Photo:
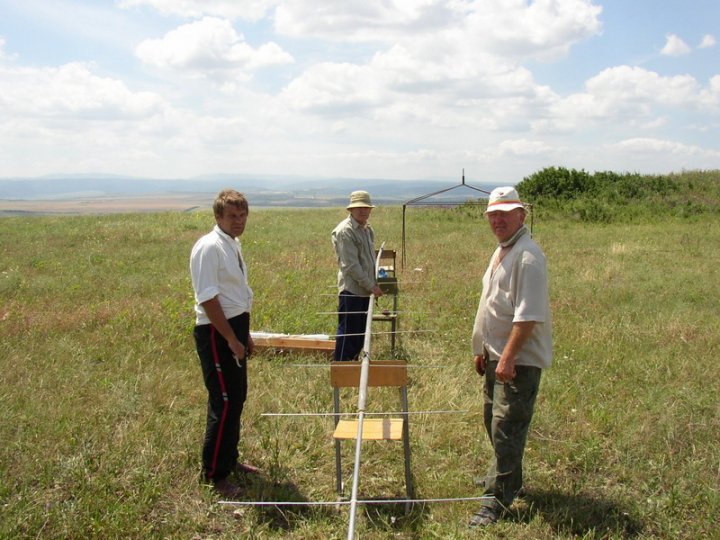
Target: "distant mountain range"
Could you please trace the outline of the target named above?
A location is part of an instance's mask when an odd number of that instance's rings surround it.
[[[374,202],[400,204],[421,196],[444,190],[450,190],[433,198],[439,201],[461,201],[483,197],[484,193],[473,190],[470,186],[489,192],[497,185],[474,183],[466,180],[464,186],[460,179],[456,182],[425,180],[364,179],[360,178],[318,179],[296,176],[283,176],[227,174],[172,180],[95,174],[57,175],[28,178],[0,178],[0,200],[17,201],[59,200],[170,195],[203,195],[212,196],[223,188],[230,187],[245,193],[255,206],[328,206],[342,204],[346,202],[351,191],[362,189],[370,192]]]

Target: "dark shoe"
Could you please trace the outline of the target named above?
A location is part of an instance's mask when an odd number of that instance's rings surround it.
[[[470,527],[484,527],[496,523],[499,519],[499,512],[493,508],[484,506],[470,518],[468,525]]]
[[[217,480],[213,482],[215,492],[227,499],[231,499],[238,498],[242,493],[241,488],[226,478],[222,478],[224,479]]]
[[[246,474],[257,475],[262,473],[261,469],[252,465],[245,463],[238,463],[236,466],[236,474],[240,475],[241,474]]]

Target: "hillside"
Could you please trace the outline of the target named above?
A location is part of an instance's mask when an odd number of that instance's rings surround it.
[[[207,207],[218,190],[230,186],[246,194],[254,207],[327,207],[345,205],[350,192],[359,189],[368,190],[377,204],[401,204],[418,196],[455,186],[458,182],[422,180],[392,180],[355,178],[327,179],[312,179],[300,177],[217,175],[203,178],[168,180],[99,176],[86,177],[64,176],[44,178],[0,179],[0,214],[39,213],[104,213],[122,211],[186,210],[198,206]],[[474,197],[474,193],[463,194],[454,191],[451,196],[461,201],[466,197]],[[482,189],[489,190],[496,186],[486,183],[472,184]]]

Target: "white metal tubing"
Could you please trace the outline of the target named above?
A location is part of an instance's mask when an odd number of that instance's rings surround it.
[[[396,334],[403,333],[435,333],[437,330],[407,330],[403,331],[384,331],[372,332],[373,335]],[[365,335],[365,333],[345,333],[347,334],[328,335],[329,338],[342,337],[352,336]]]
[[[338,413],[332,412],[320,412],[316,413],[310,412],[299,412],[295,413],[262,413],[258,416],[265,417],[298,417],[313,416],[318,417],[331,416],[335,417],[344,416],[357,416],[359,413],[343,412]],[[467,414],[467,410],[423,410],[419,411],[412,411],[402,412],[403,416],[416,415],[445,414]],[[365,412],[365,415],[372,416],[396,416],[399,411],[394,411],[390,412]]]
[[[359,500],[356,502],[361,505],[369,505],[410,504],[443,503],[468,502],[486,500],[493,500],[495,496],[477,496],[473,497],[445,498],[405,499],[381,499]],[[350,505],[350,501],[263,501],[240,501],[220,500],[218,504],[229,506],[292,506],[345,506]]]
[[[371,343],[371,333],[372,317],[374,301],[374,294],[370,294],[368,311],[366,323],[366,329],[362,354],[361,371],[359,385],[358,410],[358,425],[356,438],[356,442],[352,489],[351,494],[349,523],[347,540],[354,540],[357,503],[357,496],[359,483],[360,463],[362,445],[363,423],[364,419],[367,395],[367,387],[369,372],[369,367]],[[375,267],[375,274],[377,275],[379,268],[379,263],[385,243],[383,242],[378,251]]]

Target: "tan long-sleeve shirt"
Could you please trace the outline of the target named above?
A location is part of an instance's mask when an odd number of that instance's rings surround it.
[[[339,292],[346,291],[356,295],[366,296],[370,294],[372,289],[376,285],[375,272],[374,233],[369,225],[362,227],[351,215],[339,223],[332,232],[331,238],[339,267],[337,281]]]

